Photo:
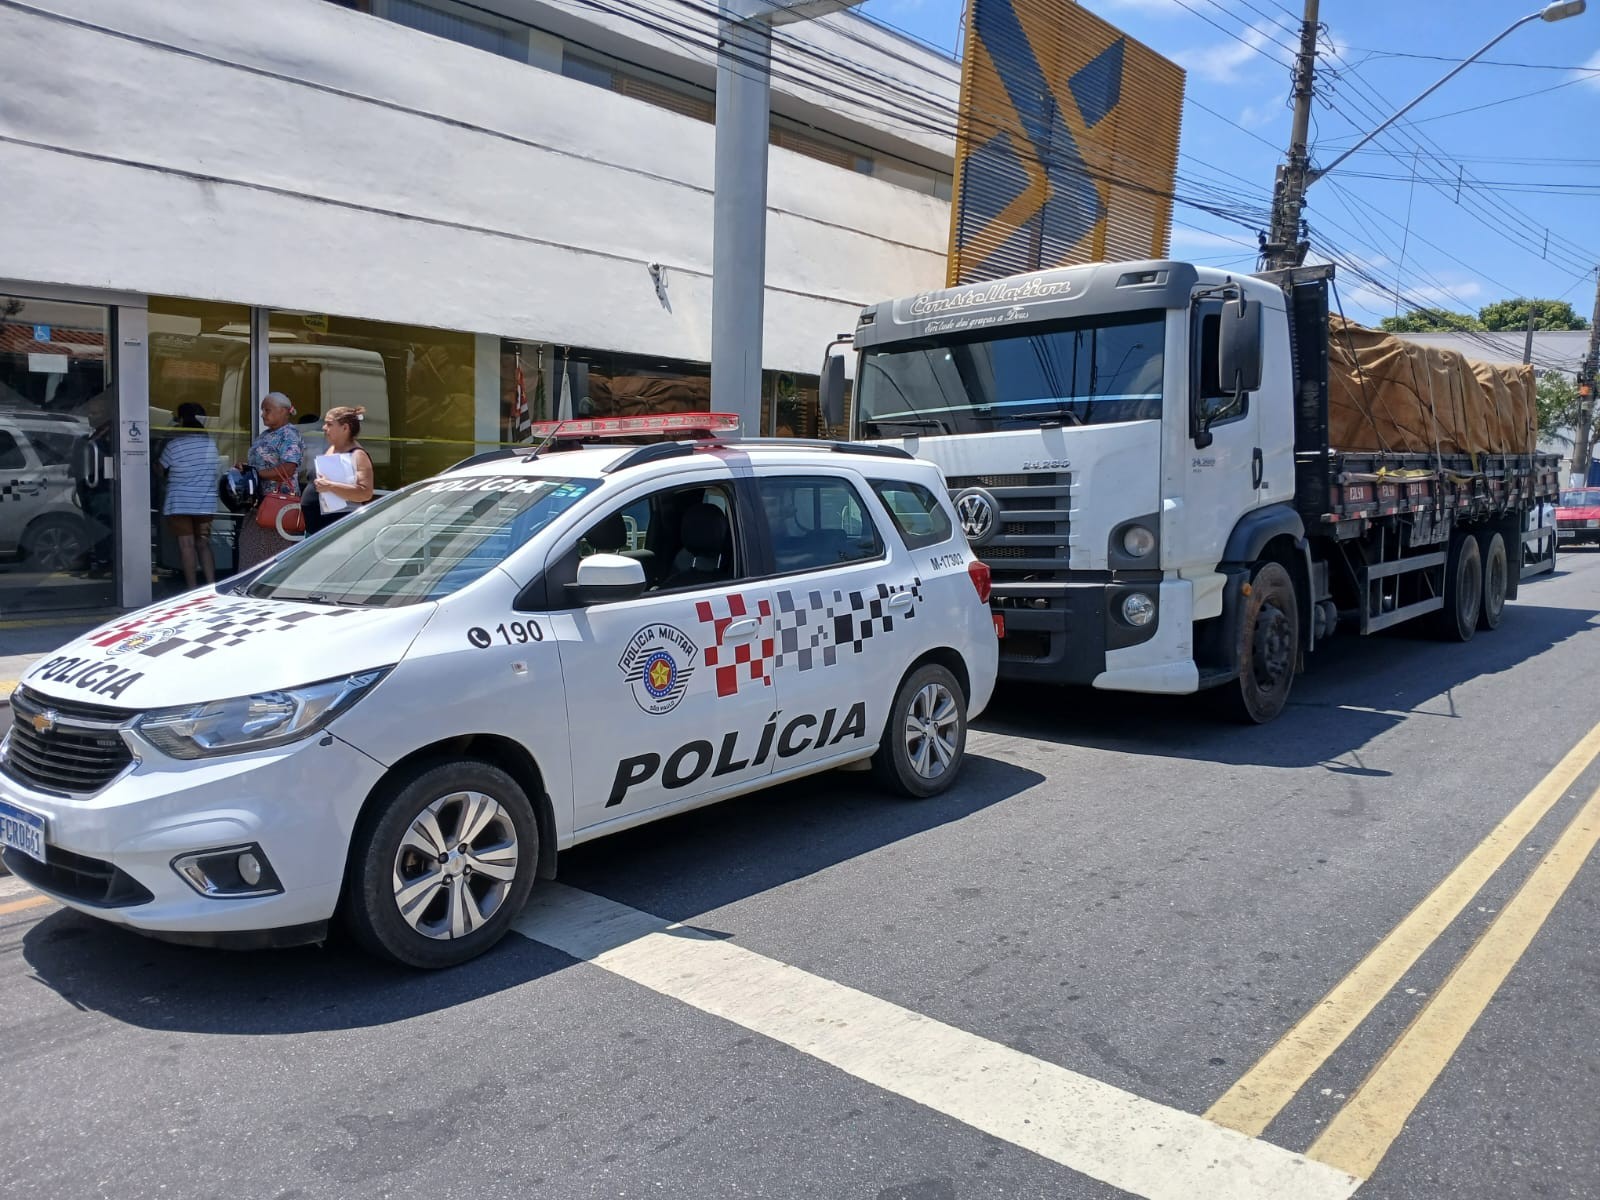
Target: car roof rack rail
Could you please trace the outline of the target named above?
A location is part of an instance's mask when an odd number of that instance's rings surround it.
[[[448,473],[463,468],[513,457],[525,451],[527,447],[501,447],[501,448],[473,455],[454,464],[440,474]]]

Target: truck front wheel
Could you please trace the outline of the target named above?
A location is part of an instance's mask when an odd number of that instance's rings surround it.
[[[1228,690],[1233,717],[1247,724],[1264,724],[1276,718],[1286,705],[1294,677],[1298,652],[1298,605],[1293,581],[1285,567],[1273,561],[1258,566],[1249,584],[1240,616],[1238,635],[1239,678],[1235,687]]]
[[[1437,630],[1445,641],[1467,642],[1472,638],[1478,628],[1484,588],[1483,562],[1478,540],[1471,532],[1457,530],[1452,539],[1447,559],[1443,609],[1437,615]]]

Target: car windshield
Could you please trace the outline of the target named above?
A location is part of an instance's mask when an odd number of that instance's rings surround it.
[[[1600,489],[1576,489],[1562,492],[1559,503],[1559,507],[1600,507]]]
[[[1044,424],[1085,425],[1160,418],[1162,408],[1165,314],[1151,311],[1058,323],[1000,337],[982,334],[888,345],[863,351],[857,384],[860,430],[867,437],[902,437],[912,433],[942,434],[971,433]]]
[[[394,607],[442,599],[489,572],[547,524],[598,485],[598,480],[529,476],[460,476],[429,480],[399,492],[335,524],[285,555],[248,585],[246,596],[344,605]]]

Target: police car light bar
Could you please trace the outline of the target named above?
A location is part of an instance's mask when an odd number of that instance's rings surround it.
[[[556,440],[634,436],[642,434],[663,434],[676,433],[706,436],[737,431],[740,424],[739,415],[730,413],[696,412],[680,412],[655,415],[572,419],[537,422],[532,425],[531,433],[534,438]]]

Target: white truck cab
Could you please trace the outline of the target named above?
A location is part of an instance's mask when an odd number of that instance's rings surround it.
[[[389,496],[237,579],[108,623],[34,665],[12,697],[15,725],[0,748],[0,845],[13,872],[66,905],[149,933],[203,943],[283,944],[320,939],[338,914],[370,951],[419,967],[445,966],[479,954],[501,937],[537,878],[553,876],[558,851],[610,832],[829,768],[868,763],[893,791],[927,797],[948,787],[962,763],[967,721],[988,703],[998,667],[986,568],[972,556],[937,469],[890,447],[699,440],[496,452]],[[566,422],[583,436],[683,428],[681,416]]]

